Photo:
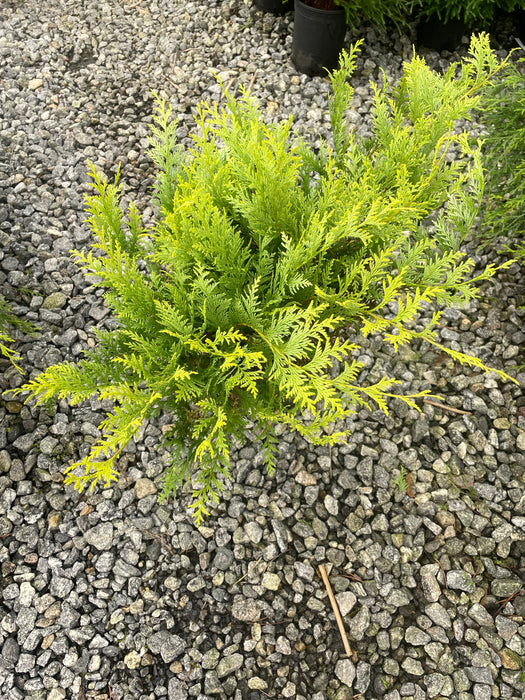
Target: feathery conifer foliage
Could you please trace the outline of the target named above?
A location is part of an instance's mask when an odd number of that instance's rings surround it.
[[[146,231],[134,206],[125,214],[120,210],[118,178],[110,184],[92,169],[94,195],[86,200],[95,241],[92,252],[74,252],[80,267],[97,276],[119,328],[99,333],[99,346],[78,363],[53,365],[22,388],[39,402],[66,396],[75,404],[92,396],[113,400],[116,406],[101,425],[103,436],[86,457],[69,467],[67,481],[77,488],[118,479],[117,457],[144,420],[164,410],[174,413],[173,430],[166,435],[174,457],[165,475],[165,496],[192,477],[195,522],[202,522],[210,502],[217,501],[229,474],[231,436],[242,436],[248,420],[258,425],[269,472],[276,466],[275,424],[286,424],[315,444],[331,444],[346,437],[332,427],[359,407],[373,405],[385,411],[397,381],[386,376],[370,387],[359,384],[360,364],[351,357],[358,348],[344,336],[349,326],[365,335],[378,333],[395,348],[421,338],[470,366],[485,368],[479,359],[444,349],[434,337],[441,313],[437,310],[425,330],[416,332],[411,324],[422,304],[448,305],[467,301],[476,295],[475,284],[495,273],[492,266],[470,280],[473,265],[458,249],[478,210],[484,190],[479,148],[470,146],[466,133],[455,133],[453,124],[477,105],[481,88],[499,68],[485,36],[473,40],[469,58],[440,77],[417,56],[406,64],[399,84],[374,86],[373,139],[361,140],[349,129],[345,115],[353,94],[349,84],[358,45],[342,56],[340,69],[332,74],[333,95],[329,98],[334,146],[323,143],[318,152],[292,135],[291,120],[267,126],[256,103],[244,92],[238,100],[224,91],[225,106],[204,103],[198,108],[193,148],[185,153],[177,147],[170,108],[158,98],[153,128],[151,155],[159,170],[155,195],[160,209],[157,224]],[[395,396],[413,407],[417,396]],[[331,369],[336,361],[343,368],[335,377]]]
[[[35,333],[35,327],[26,321],[18,318],[12,311],[7,301],[0,295],[0,355],[5,356],[20,373],[22,371],[17,363],[21,360],[19,353],[12,349],[9,345],[14,342],[13,338],[9,335],[9,327],[18,328],[27,333]]]
[[[510,247],[513,254],[525,259],[525,58],[515,64],[509,63],[497,80],[492,81],[481,103],[480,119],[488,131],[484,144],[484,164],[486,168],[487,192],[487,203],[483,211],[483,221],[482,240],[489,241],[500,234],[516,239]]]

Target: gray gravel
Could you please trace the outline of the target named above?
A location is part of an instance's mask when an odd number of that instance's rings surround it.
[[[9,393],[23,380],[3,363],[0,439],[0,697],[13,700],[201,698],[343,700],[353,698],[482,700],[524,697],[525,611],[525,439],[523,270],[516,265],[484,287],[481,299],[445,313],[441,340],[518,375],[520,387],[460,367],[421,346],[394,355],[378,338],[363,343],[364,382],[394,373],[411,392],[426,387],[443,395],[447,409],[424,402],[422,414],[394,402],[389,416],[361,411],[346,426],[353,431],[346,446],[314,450],[296,435],[281,434],[279,471],[269,480],[261,465],[258,445],[249,441],[235,453],[234,484],[202,528],[196,530],[185,508],[188,498],[159,506],[157,496],[164,455],[157,447],[164,419],[148,424],[122,457],[120,482],[112,488],[81,495],[63,486],[61,470],[96,439],[105,404],[93,400],[73,409],[65,402],[36,409],[24,406]],[[1,114],[0,119],[0,289],[16,313],[40,326],[38,337],[16,336],[28,376],[58,361],[77,359],[94,341],[94,330],[112,324],[100,294],[70,261],[68,250],[89,244],[83,213],[87,158],[111,177],[121,162],[126,192],[147,208],[153,170],[144,153],[154,90],[164,92],[179,115],[179,139],[187,144],[194,106],[201,100],[221,97],[210,68],[229,86],[250,85],[270,120],[293,114],[297,131],[314,139],[327,133],[327,80],[299,75],[289,61],[292,17],[262,15],[249,1],[105,0],[5,0],[0,7]],[[355,100],[349,119],[366,134],[370,78],[395,77],[411,51],[411,37],[378,34],[364,26],[354,35],[366,38],[354,80]],[[325,564],[354,653],[347,659],[323,583],[315,570]],[[423,52],[433,67],[442,68],[458,55]],[[480,266],[499,259],[493,250],[475,257]],[[407,491],[396,485],[402,467],[411,479]]]

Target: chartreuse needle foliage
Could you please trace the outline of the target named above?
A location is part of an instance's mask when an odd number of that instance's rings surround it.
[[[94,195],[86,200],[95,241],[93,252],[74,252],[81,267],[98,278],[119,326],[99,334],[99,346],[78,364],[55,364],[23,387],[38,402],[66,396],[75,404],[92,396],[115,401],[115,407],[100,426],[104,434],[88,455],[68,468],[67,481],[78,489],[101,480],[107,484],[118,478],[116,459],[143,421],[163,410],[172,412],[174,424],[167,436],[174,458],[165,475],[165,496],[192,477],[194,520],[201,523],[210,501],[217,501],[228,477],[232,436],[241,437],[248,420],[258,425],[269,472],[276,466],[275,424],[286,424],[315,444],[328,445],[346,437],[332,428],[360,406],[374,405],[385,411],[396,381],[386,376],[370,387],[359,384],[358,347],[344,336],[349,326],[364,336],[381,332],[385,344],[398,347],[421,338],[470,366],[486,369],[479,359],[444,349],[434,338],[441,314],[437,310],[424,330],[415,331],[412,324],[422,305],[463,303],[476,295],[475,284],[495,273],[492,266],[470,280],[473,264],[457,250],[477,214],[484,189],[479,149],[471,147],[466,134],[452,128],[477,105],[481,88],[499,68],[485,35],[473,40],[469,58],[440,76],[430,70],[421,58],[413,57],[396,86],[374,85],[373,138],[364,141],[351,132],[344,117],[353,95],[349,85],[358,45],[342,56],[340,69],[331,74],[333,94],[329,102],[334,146],[323,143],[317,151],[292,135],[291,120],[265,125],[257,104],[244,92],[238,100],[224,90],[224,106],[203,104],[198,108],[192,148],[186,153],[177,146],[170,108],[158,98],[152,131],[151,156],[160,170],[155,194],[160,211],[156,225],[146,231],[135,208],[120,211],[118,177],[111,185],[92,169]],[[412,406],[417,396],[395,396]]]

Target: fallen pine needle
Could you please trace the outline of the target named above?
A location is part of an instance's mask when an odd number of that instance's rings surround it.
[[[471,415],[471,412],[469,411],[462,410],[447,406],[443,404],[424,398],[423,402],[455,413],[462,414],[467,414]]]
[[[251,565],[248,568],[248,569],[245,574],[238,579],[233,583],[231,588],[232,588],[238,584],[248,576],[252,573],[257,566],[262,560],[262,557],[259,557],[259,559]]]
[[[351,657],[352,652],[348,641],[341,615],[330,584],[324,565],[320,564],[319,567],[319,572],[324,583],[333,609],[339,630],[347,656]]]

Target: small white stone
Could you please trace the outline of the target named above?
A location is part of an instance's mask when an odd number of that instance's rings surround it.
[[[49,692],[47,696],[47,700],[62,700],[66,697],[66,693],[65,689],[58,687],[54,688],[52,688]]]
[[[280,636],[277,640],[275,650],[280,653],[286,655],[290,655],[292,652],[290,641],[284,636]]]
[[[337,516],[339,511],[339,507],[338,502],[334,497],[329,494],[327,494],[324,501],[324,505],[327,511],[332,515]]]
[[[252,543],[257,544],[261,541],[263,535],[263,531],[260,525],[256,522],[250,520],[244,527],[245,532],[248,537]]]
[[[29,607],[35,595],[35,590],[29,582],[22,582],[20,585],[20,591],[19,598],[21,606]]]
[[[293,682],[288,682],[286,686],[283,688],[282,692],[282,696],[286,698],[291,698],[296,696],[296,686]]]
[[[344,684],[351,687],[355,678],[356,672],[354,665],[350,659],[342,659],[337,662],[335,669],[335,674],[338,679]]]
[[[138,500],[157,493],[157,489],[154,483],[150,479],[144,478],[139,478],[135,483],[135,492]]]
[[[317,484],[317,480],[315,476],[304,470],[298,472],[295,478],[296,482],[303,486],[309,486]]]
[[[135,669],[139,667],[141,660],[140,655],[135,651],[130,651],[124,658],[124,662],[126,666],[130,669]]]
[[[277,591],[281,584],[281,580],[279,576],[270,572],[266,572],[263,576],[261,583],[263,587],[269,590]]]
[[[357,599],[353,593],[349,591],[345,591],[337,594],[335,596],[340,612],[343,617],[349,613],[352,609],[356,603]]]

